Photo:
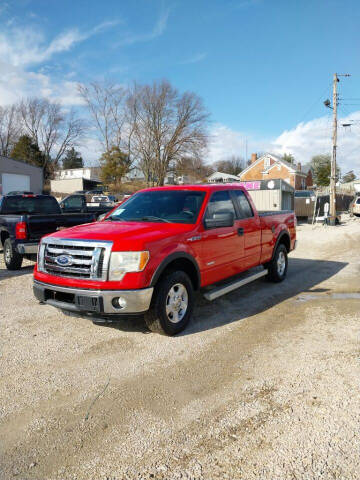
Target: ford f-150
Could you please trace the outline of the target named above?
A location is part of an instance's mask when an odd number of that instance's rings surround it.
[[[201,289],[207,299],[211,300],[265,274],[271,281],[280,282],[286,277],[289,252],[296,247],[296,220],[292,211],[258,213],[250,196],[244,188],[235,184],[156,187],[139,191],[109,213],[102,221],[65,230],[43,237],[39,248],[38,261],[34,271],[34,293],[39,301],[56,307],[66,312],[74,312],[96,316],[126,315],[143,313],[149,329],[172,335],[184,329],[192,315],[195,300],[194,291]],[[247,271],[263,265],[256,274]]]

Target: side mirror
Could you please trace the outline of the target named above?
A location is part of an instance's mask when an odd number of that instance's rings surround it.
[[[218,228],[223,227],[230,227],[234,225],[234,214],[231,212],[224,212],[220,213],[215,213],[212,218],[205,219],[204,223],[206,229]]]

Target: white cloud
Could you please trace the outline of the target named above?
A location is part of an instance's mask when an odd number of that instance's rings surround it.
[[[332,147],[332,120],[328,117],[321,117],[305,123],[301,123],[291,130],[286,130],[272,142],[273,151],[279,153],[290,152],[302,163],[310,162],[313,155],[331,153]],[[343,173],[352,169],[360,173],[360,111],[356,111],[345,117],[339,118],[338,127],[338,142],[337,157],[338,163]],[[343,127],[342,123],[352,123],[352,127]]]
[[[26,67],[30,65],[37,64],[50,60],[55,54],[68,51],[77,44],[101,32],[118,24],[120,21],[111,21],[109,22],[103,22],[86,32],[82,32],[76,28],[65,31],[57,36],[47,45],[44,36],[41,32],[28,27],[14,27],[0,33],[0,56],[1,60],[14,66]]]
[[[151,32],[147,33],[137,34],[129,34],[125,36],[118,42],[114,45],[115,47],[122,46],[131,45],[137,43],[141,43],[150,41],[162,35],[166,29],[169,16],[170,12],[170,9],[168,9],[161,13],[161,14],[153,28]]]
[[[206,58],[207,57],[207,53],[205,52],[197,54],[179,63],[182,64],[192,64],[200,62]]]
[[[254,152],[271,152],[277,154],[289,153],[293,154],[296,160],[304,164],[310,162],[313,156],[319,154],[330,154],[332,146],[332,122],[330,117],[321,117],[305,123],[298,124],[295,128],[283,131],[278,137],[271,139],[259,139],[245,132],[236,131],[224,125],[218,124],[212,128],[208,159],[212,163],[232,155],[245,156],[245,141],[248,140],[248,157]],[[355,173],[360,174],[360,110],[340,119],[339,120],[337,160],[343,173],[353,169]],[[342,123],[352,123],[351,127],[342,127]]]
[[[244,132],[234,130],[223,124],[215,124],[210,132],[210,138],[209,149],[207,157],[208,162],[211,163],[234,156],[239,156],[244,158],[247,151],[249,157],[252,151],[267,151],[268,142],[265,140],[256,139],[254,135]]]

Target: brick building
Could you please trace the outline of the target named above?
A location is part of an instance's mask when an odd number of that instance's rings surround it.
[[[301,164],[297,162],[297,165],[291,164],[272,154],[265,154],[258,158],[256,153],[254,153],[251,158],[251,162],[249,166],[240,173],[239,176],[241,181],[265,180],[274,179],[282,179],[285,181],[297,190],[303,190],[312,185],[313,184],[311,167],[302,168]]]

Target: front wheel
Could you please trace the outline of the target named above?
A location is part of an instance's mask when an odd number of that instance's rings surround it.
[[[268,270],[268,274],[267,277],[270,281],[278,283],[284,280],[286,276],[287,272],[288,264],[288,259],[287,250],[284,244],[280,244],[277,248],[275,252],[274,256],[267,266]]]
[[[173,271],[162,278],[155,288],[152,303],[148,312],[145,313],[145,321],[148,328],[152,331],[169,335],[173,335],[183,330],[190,320],[194,306],[194,291],[191,280],[185,272],[181,271]]]
[[[4,258],[5,264],[8,270],[19,270],[21,267],[23,259],[22,255],[21,255],[14,249],[10,239],[8,238],[7,238],[4,243]]]

